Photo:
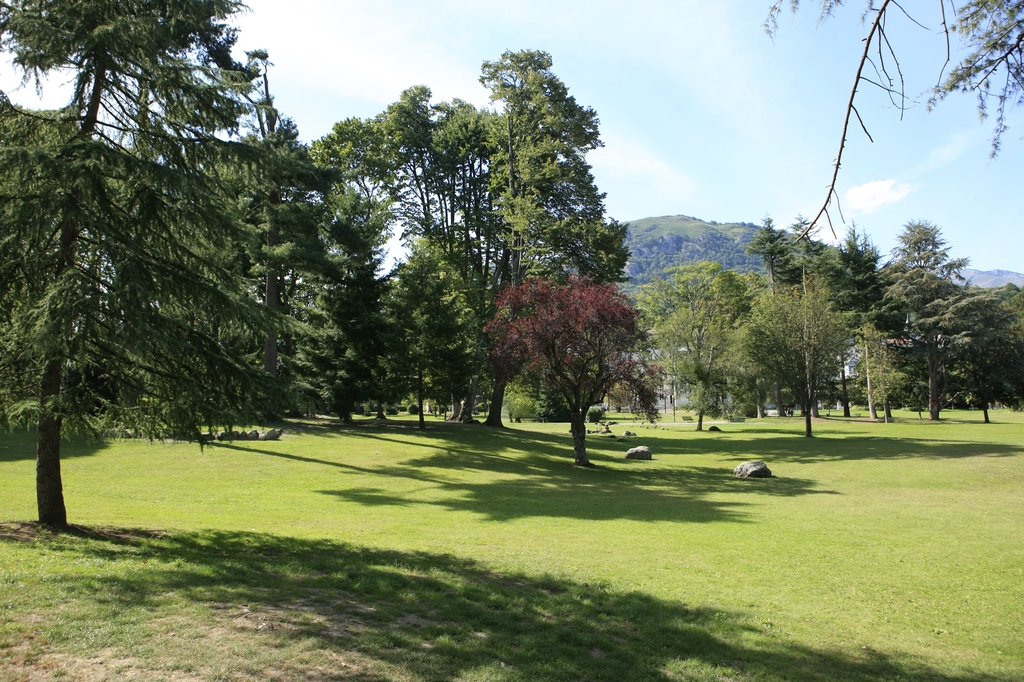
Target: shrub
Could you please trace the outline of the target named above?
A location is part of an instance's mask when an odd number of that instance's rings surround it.
[[[419,415],[419,407],[417,403],[412,403],[408,405],[407,412],[411,415]]]
[[[352,414],[362,416],[366,414],[366,410],[364,404],[355,405],[352,411]]]
[[[596,405],[589,408],[587,414],[587,421],[591,423],[599,423],[603,418],[605,411],[603,407],[598,405]]]
[[[399,414],[399,410],[398,406],[394,405],[388,405],[385,409],[385,414],[390,416],[394,416]]]

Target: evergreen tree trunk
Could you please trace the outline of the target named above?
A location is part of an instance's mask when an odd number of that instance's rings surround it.
[[[266,329],[265,344],[264,371],[272,376],[276,376],[278,361],[277,334],[272,322],[268,322]],[[265,306],[274,312],[279,306],[278,275],[275,263],[268,261],[266,265],[265,286]],[[278,233],[271,229],[267,234],[267,246],[272,247],[278,244]]]
[[[939,362],[937,357],[932,353],[928,358],[929,386],[929,408],[930,420],[937,421],[940,419],[940,408],[938,382],[938,372]]]
[[[451,416],[448,421],[455,422],[459,422],[461,415],[463,406],[462,402],[454,398],[453,395],[451,406]]]
[[[573,463],[577,466],[593,466],[587,457],[585,440],[586,436],[585,420],[584,416],[580,410],[573,410],[571,426],[575,459]]]
[[[473,413],[476,406],[478,390],[479,390],[479,381],[478,376],[474,376],[471,382],[465,399],[462,404],[462,408],[457,421],[466,422],[471,421],[474,417]]]
[[[418,426],[421,430],[425,429],[425,423],[423,397],[423,372],[421,368],[417,375],[417,393],[418,415]]]
[[[504,395],[507,384],[507,380],[495,380],[487,418],[484,425],[502,428],[503,426],[501,414],[503,406]]]
[[[36,478],[38,519],[41,524],[57,528],[67,527],[67,515],[62,490],[60,459],[60,443],[62,419],[52,411],[52,402],[58,400],[61,390],[62,361],[54,357],[46,365],[40,384],[40,412],[37,424],[37,445]]]
[[[867,344],[865,344],[865,372],[867,384],[867,396],[870,418],[877,421],[878,418],[876,408],[874,403],[870,370],[869,363],[869,348]]]

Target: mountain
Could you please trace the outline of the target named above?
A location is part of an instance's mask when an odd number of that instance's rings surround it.
[[[997,288],[1011,283],[1019,287],[1024,287],[1024,274],[1003,270],[981,271],[970,268],[965,268],[962,272],[965,279],[972,284],[984,288]]]
[[[626,273],[630,278],[627,288],[631,289],[663,276],[665,268],[703,260],[717,261],[727,268],[742,272],[763,271],[760,257],[746,254],[746,246],[753,238],[759,227],[750,223],[721,223],[701,220],[690,216],[678,215],[645,218],[628,222],[627,244],[632,254],[626,266]]]

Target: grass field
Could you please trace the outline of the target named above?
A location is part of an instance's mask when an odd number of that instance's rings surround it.
[[[939,425],[909,417],[890,425],[833,419],[818,421],[815,439],[803,439],[801,418],[722,424],[723,433],[699,433],[682,423],[659,429],[620,425],[640,433],[627,444],[593,438],[588,443],[596,470],[571,468],[571,441],[565,424],[525,424],[501,431],[431,422],[423,433],[406,417],[386,427],[290,424],[282,441],[197,446],[129,441],[65,443],[65,495],[76,535],[54,536],[23,522],[34,517],[34,451],[31,434],[0,435],[0,679],[285,680],[1024,680],[1024,416],[999,410],[989,426],[975,413],[949,413]],[[765,459],[775,479],[735,480],[730,473],[737,462]],[[653,448],[654,462],[625,461],[624,449],[643,443]]]

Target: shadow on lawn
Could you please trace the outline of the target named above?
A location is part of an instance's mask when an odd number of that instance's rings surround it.
[[[0,525],[0,540],[39,541],[48,552],[64,553],[67,566],[85,558],[91,568],[48,578],[60,581],[60,601],[87,615],[91,609],[125,621],[133,632],[152,630],[150,649],[159,660],[161,641],[170,646],[176,606],[182,598],[201,609],[200,615],[190,617],[195,637],[210,643],[219,673],[231,678],[244,671],[248,676],[281,678],[282,664],[293,672],[286,679],[308,678],[377,681],[398,677],[431,680],[471,679],[488,680],[779,680],[867,682],[882,679],[935,682],[998,679],[981,675],[948,676],[913,658],[859,648],[819,650],[796,644],[758,624],[753,614],[690,607],[637,592],[619,592],[605,586],[547,577],[495,573],[473,560],[444,555],[374,550],[323,540],[309,540],[252,533],[209,532],[162,535],[119,529],[83,529],[74,537],[26,532],[26,526]],[[296,650],[363,662],[363,666],[303,670]],[[240,638],[253,638],[267,657],[264,670],[253,670],[254,660],[246,660]],[[45,630],[56,647],[75,645],[61,640],[61,624],[36,618],[33,628]],[[92,647],[117,651],[120,642],[95,640]],[[213,660],[185,661],[202,672]],[[141,661],[141,667],[160,668],[161,660]],[[247,625],[258,619],[266,628]]]
[[[482,514],[497,521],[540,516],[589,520],[630,519],[644,521],[711,522],[744,521],[747,495],[761,495],[789,497],[813,494],[835,494],[806,479],[786,478],[740,480],[732,476],[732,466],[657,467],[657,463],[619,460],[622,466],[582,469],[571,467],[571,455],[565,454],[563,438],[558,435],[487,430],[487,443],[473,443],[473,434],[457,441],[454,433],[436,440],[436,449],[424,449],[429,454],[388,465],[363,466],[358,456],[331,460],[271,450],[221,444],[212,447],[237,449],[339,469],[343,472],[407,480],[424,484],[445,494],[424,501],[417,493],[403,494],[385,488],[349,487],[317,491],[365,506],[409,506],[427,504],[453,510]],[[742,496],[733,501],[709,500],[707,495],[730,492]],[[424,440],[413,441],[371,434],[366,437],[424,446]],[[484,477],[460,478],[464,472],[492,474]],[[594,461],[612,459],[595,448]]]
[[[36,460],[36,434],[34,429],[16,431],[12,433],[0,433],[0,463],[30,460]],[[61,459],[92,456],[98,454],[109,445],[108,441],[75,437],[74,439],[62,440],[61,445]]]

